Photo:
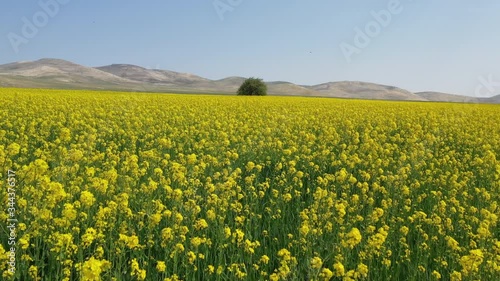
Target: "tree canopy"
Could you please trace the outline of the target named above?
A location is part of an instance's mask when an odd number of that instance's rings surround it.
[[[256,78],[251,77],[251,78],[246,79],[242,84],[238,90],[237,94],[239,95],[256,96],[263,96],[267,95],[267,86],[263,81],[262,79]]]

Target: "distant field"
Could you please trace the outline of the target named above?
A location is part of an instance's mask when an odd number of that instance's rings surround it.
[[[0,89],[0,166],[2,170],[0,221],[0,270],[3,274],[2,280],[9,280],[9,254],[14,246],[16,280],[500,280],[500,107],[496,105],[371,101],[289,97],[258,97],[116,93],[112,92]],[[14,239],[12,233],[7,219],[16,219]]]

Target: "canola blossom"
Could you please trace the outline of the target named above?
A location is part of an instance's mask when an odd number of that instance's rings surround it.
[[[373,101],[287,97],[249,97],[56,90],[0,89],[0,133],[1,201],[0,280],[391,280],[500,280],[500,105]],[[7,190],[8,169],[16,172],[15,210],[16,224],[15,273],[9,271],[10,247],[7,229],[9,196]]]

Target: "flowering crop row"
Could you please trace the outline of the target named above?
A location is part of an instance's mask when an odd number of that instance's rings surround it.
[[[109,92],[0,89],[0,164],[3,186],[0,192],[2,233],[0,240],[0,273],[5,280],[179,280],[500,280],[500,159],[500,107],[496,105],[366,101],[312,98],[256,97],[114,93]],[[9,271],[8,209],[7,170],[16,171],[16,271]]]

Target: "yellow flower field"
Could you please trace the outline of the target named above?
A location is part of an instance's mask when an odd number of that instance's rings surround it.
[[[500,105],[368,101],[315,98],[217,96],[11,89],[0,89],[0,117],[1,217],[0,280],[372,280],[500,280]],[[16,258],[10,257],[12,247]]]

